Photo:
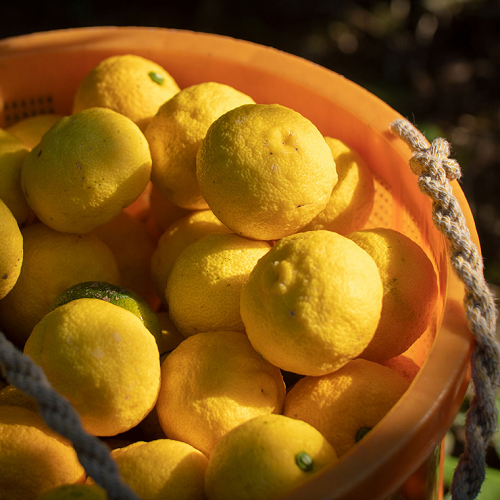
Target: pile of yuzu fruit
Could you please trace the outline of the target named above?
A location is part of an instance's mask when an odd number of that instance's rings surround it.
[[[408,388],[420,366],[408,353],[432,322],[438,295],[437,275],[431,258],[416,241],[399,231],[371,224],[376,182],[369,161],[336,137],[325,136],[307,117],[281,104],[262,104],[237,89],[219,82],[204,82],[181,89],[166,69],[136,54],[105,58],[82,79],[69,114],[27,118],[0,132],[0,326],[6,337],[42,368],[55,389],[72,403],[87,431],[107,443],[124,479],[141,499],[272,499],[290,490],[322,468],[333,465],[385,416]],[[0,395],[0,470],[0,500],[27,499],[106,498],[106,494],[82,469],[70,444],[48,428],[37,413],[37,403],[4,380]]]

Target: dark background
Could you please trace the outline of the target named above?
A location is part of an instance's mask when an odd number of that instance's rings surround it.
[[[3,7],[0,17],[0,38],[54,29],[99,25],[134,26],[156,26],[222,34],[271,46],[306,58],[341,74],[370,90],[415,124],[431,139],[441,135],[452,143],[452,156],[459,161],[463,172],[462,186],[474,213],[485,260],[485,276],[492,285],[500,285],[500,174],[500,101],[498,87],[500,76],[500,2],[484,0],[329,0],[289,0],[280,3],[267,0],[240,1],[218,0],[186,0],[174,3],[147,0],[130,3],[116,3],[93,0],[70,0],[64,3],[39,2],[27,8],[24,2]]]
[[[104,0],[69,0],[63,3],[40,0],[36,3],[10,2],[0,10],[0,38],[56,29],[91,26],[149,26],[192,30],[226,35],[270,46],[308,59],[345,76],[377,95],[422,130],[430,140],[442,135],[452,143],[452,156],[461,164],[463,175],[461,184],[473,212],[482,247],[486,277],[496,295],[500,296],[500,118],[500,0],[288,0],[282,3],[271,0],[185,0],[175,3],[164,0],[115,3]],[[452,448],[446,452],[457,458],[463,450],[465,412],[460,412],[446,442]],[[500,469],[500,440],[488,449],[487,464]]]

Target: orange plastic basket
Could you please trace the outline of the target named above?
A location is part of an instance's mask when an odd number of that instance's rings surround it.
[[[115,54],[134,53],[156,61],[169,71],[181,87],[205,81],[216,81],[228,84],[250,95],[259,103],[278,103],[293,108],[311,120],[323,134],[339,138],[355,149],[364,157],[376,176],[376,199],[369,225],[391,227],[404,233],[419,243],[434,261],[440,279],[440,296],[435,318],[428,330],[411,349],[413,357],[422,367],[406,394],[376,428],[334,466],[323,470],[308,482],[286,495],[286,500],[329,500],[403,498],[410,500],[438,497],[436,467],[439,462],[439,444],[460,408],[469,380],[469,362],[473,340],[466,323],[463,305],[463,285],[451,271],[445,240],[431,222],[431,201],[418,190],[416,177],[409,170],[410,151],[404,143],[389,132],[389,124],[401,116],[378,98],[342,76],[305,60],[274,49],[222,36],[166,29],[131,27],[98,27],[55,31],[0,40],[0,127],[6,127],[24,117],[45,112],[70,114],[74,91],[84,75],[103,58]],[[452,187],[466,218],[474,243],[480,247],[470,209],[458,183],[454,180]]]

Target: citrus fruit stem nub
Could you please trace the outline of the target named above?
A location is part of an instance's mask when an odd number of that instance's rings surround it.
[[[148,74],[152,81],[153,81],[159,85],[162,85],[164,82],[164,77],[160,74],[156,72],[152,71]]]
[[[299,468],[305,471],[309,471],[312,470],[313,466],[313,459],[307,452],[303,451],[297,454],[295,458],[297,464]]]

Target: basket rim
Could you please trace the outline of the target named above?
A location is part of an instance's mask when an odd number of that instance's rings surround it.
[[[451,424],[465,393],[469,379],[469,361],[474,339],[466,323],[463,305],[464,286],[452,271],[448,261],[447,295],[442,323],[428,357],[407,392],[378,425],[376,430],[369,434],[334,466],[326,468],[310,480],[283,497],[289,500],[305,498],[352,499],[360,498],[369,493],[371,498],[379,490],[381,498],[398,488],[411,473],[432,453]],[[283,79],[291,79],[307,89],[332,99],[330,89],[335,88],[337,97],[352,115],[380,134],[381,143],[395,150],[398,157],[407,164],[411,155],[406,145],[388,132],[389,123],[402,116],[380,99],[359,85],[332,71],[300,57],[263,45],[222,35],[158,27],[118,26],[97,26],[62,29],[0,39],[0,68],[2,61],[48,50],[71,50],[76,47],[100,47],[111,41],[117,46],[124,40],[131,39],[143,48],[155,37],[154,45],[181,47],[185,51],[192,51],[201,57],[203,54],[248,65],[253,69],[279,75]],[[458,181],[453,181],[451,185],[464,214],[473,242],[480,248],[478,236],[470,208]],[[385,484],[375,484],[374,480],[387,465],[394,471],[392,479],[384,476]],[[413,457],[406,462],[400,458],[401,454]],[[386,436],[397,436],[396,442],[387,440]]]

